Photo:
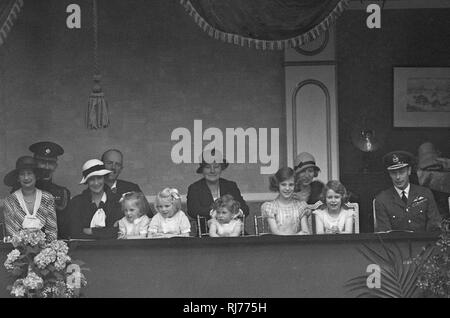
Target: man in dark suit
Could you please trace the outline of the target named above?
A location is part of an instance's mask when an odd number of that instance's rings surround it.
[[[413,156],[410,153],[402,151],[396,151],[386,154],[383,158],[383,163],[386,168],[393,183],[393,187],[383,191],[375,197],[376,231],[404,230],[417,232],[432,231],[438,230],[441,219],[434,197],[430,190],[424,187],[409,183],[409,179],[411,174],[411,164]]]
[[[109,149],[102,154],[101,160],[104,164],[105,168],[113,172],[105,177],[105,182],[111,190],[112,193],[118,194],[119,200],[123,194],[129,192],[143,192],[138,185],[134,183],[118,179],[119,176],[123,168],[123,154],[119,150],[115,149]]]
[[[53,195],[55,200],[55,207],[57,219],[58,237],[60,239],[67,239],[69,236],[69,217],[67,214],[67,209],[70,199],[70,191],[66,188],[53,183],[53,174],[57,167],[57,157],[62,155],[64,152],[63,148],[59,145],[55,143],[47,141],[32,144],[29,149],[33,154],[39,168],[43,168],[46,170],[46,174],[44,178],[37,181],[36,183],[36,187]]]

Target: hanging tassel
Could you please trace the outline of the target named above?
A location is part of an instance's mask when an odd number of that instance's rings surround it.
[[[87,128],[92,129],[96,129],[107,128],[109,125],[109,114],[108,105],[105,99],[104,94],[100,85],[101,76],[100,71],[98,55],[98,23],[97,0],[93,0],[93,20],[94,42],[94,77],[93,75],[94,84],[92,92],[89,98],[88,107],[86,115],[86,120]]]
[[[109,111],[107,102],[105,99],[104,94],[100,85],[101,75],[94,75],[94,84],[92,92],[89,98],[87,114],[86,122],[89,129],[96,129],[107,128],[109,125]]]

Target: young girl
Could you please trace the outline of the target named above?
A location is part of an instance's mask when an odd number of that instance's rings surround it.
[[[123,194],[120,200],[122,210],[125,216],[119,220],[119,239],[129,239],[146,238],[148,233],[148,228],[150,223],[150,219],[147,215],[150,209],[147,201],[143,193],[139,192],[128,192]]]
[[[209,233],[210,237],[237,237],[241,235],[243,226],[242,221],[238,218],[243,216],[243,212],[240,210],[240,206],[239,202],[235,200],[231,195],[227,194],[218,199],[214,202],[213,209],[211,212],[211,218],[208,223],[209,223]]]
[[[352,210],[346,209],[345,204],[348,199],[346,188],[339,181],[331,180],[325,186],[322,193],[322,202],[325,202],[322,208],[314,211],[316,222],[316,234],[326,234],[349,233],[353,233],[353,223],[354,213]]]
[[[296,235],[309,234],[305,209],[306,203],[292,198],[294,191],[294,170],[290,168],[285,167],[280,169],[279,169],[275,175],[270,177],[270,190],[279,193],[278,197],[274,201],[265,202],[261,207],[261,213],[263,217],[266,217],[271,233],[278,235]]]
[[[157,213],[152,219],[150,223],[148,237],[161,237],[184,236],[189,236],[190,230],[190,224],[189,220],[183,211],[181,211],[181,198],[177,189],[171,188],[166,188],[157,194],[155,202],[155,206]]]

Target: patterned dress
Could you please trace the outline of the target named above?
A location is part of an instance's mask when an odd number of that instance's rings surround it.
[[[271,218],[274,219],[280,232],[285,235],[294,235],[301,231],[301,220],[305,214],[305,208],[307,204],[303,201],[291,200],[291,204],[287,206],[280,206],[278,199],[274,199],[276,200],[265,202],[261,207],[261,215],[269,219]]]
[[[27,227],[26,223],[30,224],[30,220],[37,225],[36,227],[41,229],[46,235],[47,241],[52,241],[57,239],[57,227],[55,207],[54,197],[50,193],[36,189],[36,200],[33,212],[28,210],[23,197],[21,188],[5,198],[4,201],[4,214],[6,231],[8,236],[14,236],[18,235],[20,231]]]

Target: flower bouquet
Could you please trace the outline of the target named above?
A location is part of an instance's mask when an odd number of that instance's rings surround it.
[[[18,236],[14,236],[11,242],[15,249],[8,254],[4,265],[7,270],[15,279],[12,285],[6,287],[14,297],[43,298],[75,298],[80,296],[80,292],[82,287],[86,286],[87,282],[85,277],[82,271],[88,268],[81,268],[84,264],[79,261],[73,261],[68,254],[69,248],[65,242],[57,240],[50,242],[46,242],[44,233],[39,230],[22,230]]]
[[[428,248],[432,251],[432,255],[427,258],[418,276],[417,284],[424,292],[426,297],[450,298],[450,220],[444,220],[441,224],[441,234],[435,245]],[[415,261],[420,260],[420,257],[416,257]]]

